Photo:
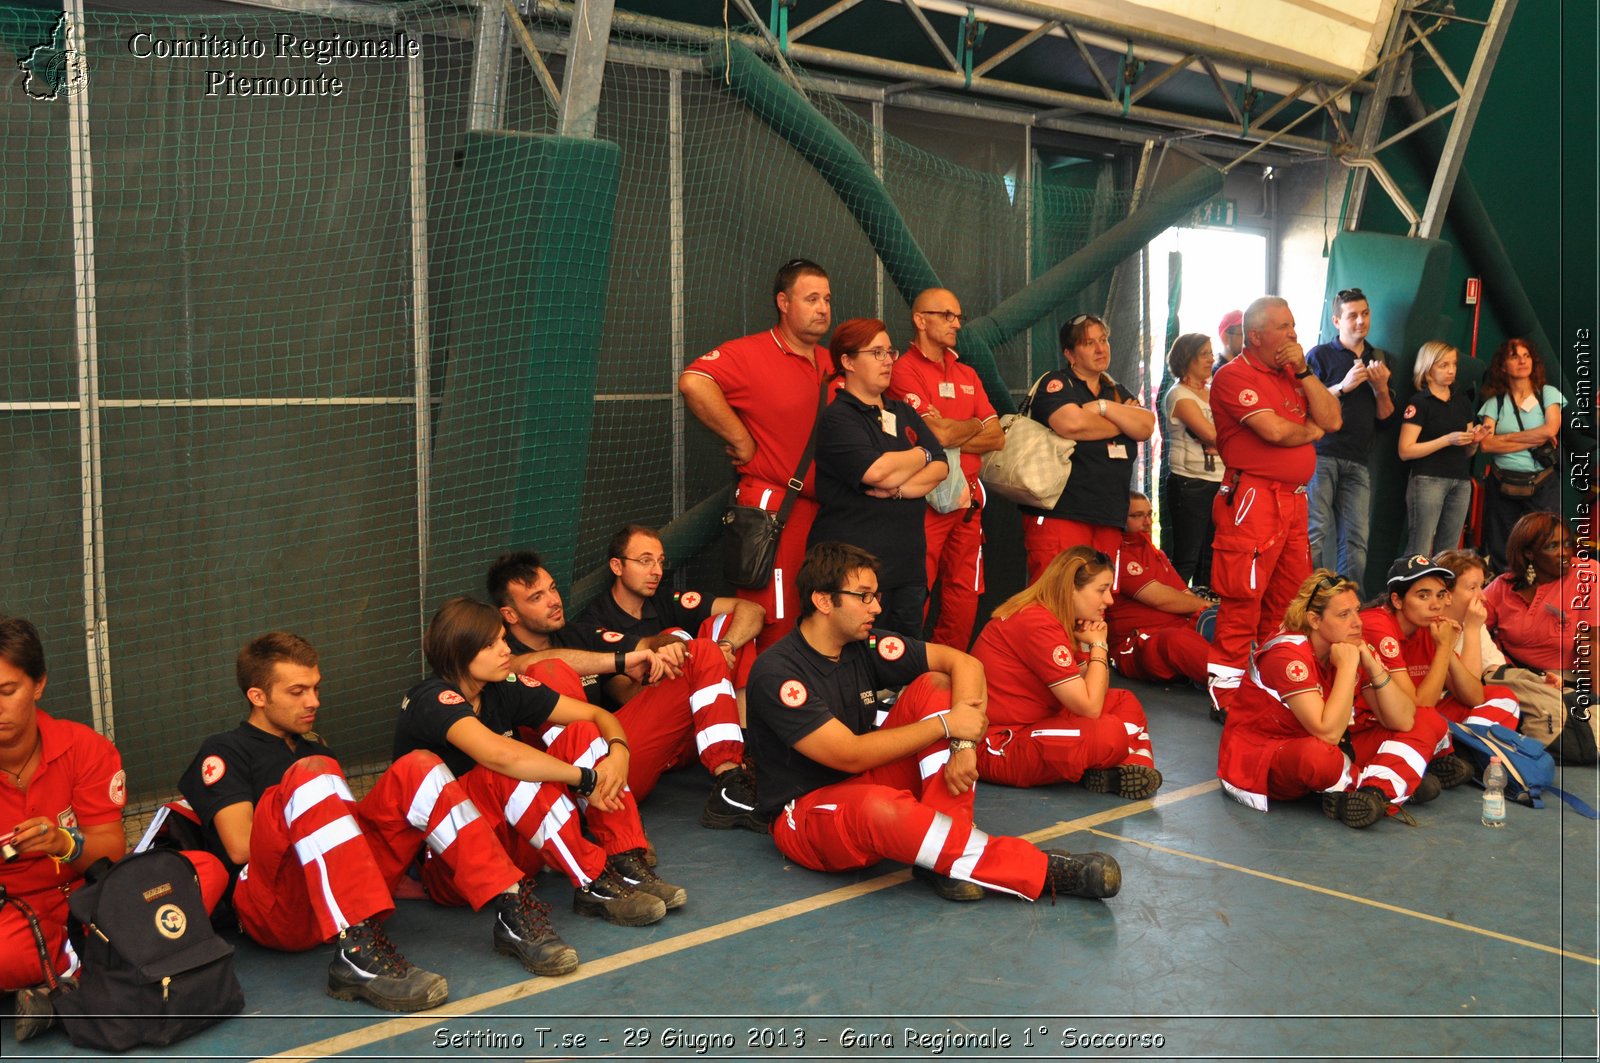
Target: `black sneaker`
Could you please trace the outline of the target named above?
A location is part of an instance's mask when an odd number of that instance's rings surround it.
[[[711,829],[744,829],[763,834],[770,833],[770,824],[756,814],[756,781],[753,773],[747,765],[742,764],[714,778],[712,790],[700,817],[701,825]]]
[[[1472,766],[1464,759],[1453,753],[1447,753],[1432,760],[1428,765],[1427,774],[1436,777],[1442,789],[1452,789],[1470,780],[1474,774]]]
[[[526,876],[519,884],[519,893],[503,894],[495,899],[496,919],[493,936],[495,952],[515,956],[526,970],[536,974],[553,977],[567,975],[577,970],[580,961],[577,952],[556,934],[549,921],[550,906],[533,894],[534,881]]]
[[[687,895],[683,887],[665,882],[652,870],[645,849],[637,848],[608,856],[607,868],[614,871],[635,889],[659,898],[668,910],[680,908],[686,903]]]
[[[363,1000],[381,1009],[398,1012],[413,1012],[440,1006],[448,997],[446,978],[415,966],[405,959],[389,939],[376,919],[369,919],[341,931],[338,950],[328,969],[328,995],[341,1000]]]
[[[1136,764],[1125,764],[1110,768],[1085,770],[1079,781],[1086,790],[1097,793],[1115,793],[1124,799],[1142,799],[1152,796],[1161,786],[1163,778],[1160,772],[1152,766]]]
[[[54,999],[57,995],[69,992],[76,988],[76,979],[69,976],[59,978],[57,989],[52,990],[46,984],[18,990],[15,1000],[15,1013],[14,1036],[19,1043],[33,1038],[49,1030],[55,1025],[57,1016],[54,1005]]]
[[[1334,793],[1324,793],[1322,797],[1322,808],[1325,815],[1355,829],[1365,828],[1377,822],[1387,814],[1389,803],[1384,794],[1375,787],[1363,787],[1356,790]]]
[[[1430,802],[1438,797],[1442,791],[1442,784],[1437,776],[1429,774],[1423,774],[1410,799],[1410,804],[1424,804]]]
[[[1099,852],[1072,854],[1062,850],[1044,850],[1048,860],[1045,886],[1053,896],[1062,894],[1093,899],[1114,897],[1119,891],[1121,882],[1120,865],[1111,855]]]
[[[936,894],[946,900],[956,902],[975,902],[983,899],[985,890],[975,883],[943,875],[919,865],[912,865],[913,877],[930,884]]]
[[[666,904],[661,898],[634,888],[615,871],[608,867],[601,874],[590,882],[588,886],[574,891],[574,910],[578,914],[601,917],[612,923],[627,926],[642,926],[652,924],[663,918],[666,912]]]

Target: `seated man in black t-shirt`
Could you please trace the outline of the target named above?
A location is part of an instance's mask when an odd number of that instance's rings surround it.
[[[765,833],[765,822],[754,818],[755,781],[744,763],[744,741],[725,649],[701,638],[685,643],[671,634],[660,640],[588,623],[568,623],[559,591],[537,553],[518,551],[498,557],[486,576],[487,591],[500,610],[515,657],[513,667],[569,697],[616,705],[600,685],[601,675],[627,679],[625,703],[614,709],[631,742],[627,785],[634,798],[644,800],[666,769],[695,756],[715,778],[701,820],[704,826],[719,829],[739,827]],[[682,592],[671,602],[666,621],[695,622],[695,612],[703,606],[713,610],[724,598],[709,602],[695,592]],[[651,601],[640,624],[662,623]],[[761,629],[759,618],[751,629],[732,632],[747,640]],[[559,730],[523,736],[553,742]],[[761,608],[739,600],[739,607]],[[658,540],[653,558],[661,557]]]
[[[796,628],[759,657],[751,673],[749,708],[750,748],[763,767],[758,812],[771,820],[774,840],[783,855],[812,870],[837,871],[867,867],[885,858],[907,863],[946,900],[979,900],[986,889],[1034,900],[1045,890],[1093,898],[1112,897],[1120,887],[1121,869],[1109,854],[1042,851],[1020,838],[987,835],[973,824],[976,742],[985,737],[987,692],[982,664],[964,652],[872,628],[878,614],[876,558],[854,546],[826,541],[812,546],[799,573],[800,619]],[[876,691],[905,686],[904,691],[882,719]]]
[[[339,948],[329,967],[327,992],[335,998],[365,1001],[383,1009],[408,1012],[439,1006],[449,994],[445,978],[410,964],[386,937],[381,923],[394,908],[393,891],[424,846],[474,907],[495,903],[494,948],[512,954],[536,973],[561,974],[576,969],[576,954],[549,929],[546,906],[532,897],[531,882],[506,856],[490,827],[440,758],[420,751],[397,759],[360,803],[354,800],[337,761],[315,733],[321,677],[316,649],[297,635],[274,631],[250,641],[238,654],[235,671],[250,708],[248,717],[235,728],[206,738],[180,780],[179,789],[198,817],[207,850],[222,860],[234,880],[233,903],[241,928],[261,946],[301,952],[336,938]]]

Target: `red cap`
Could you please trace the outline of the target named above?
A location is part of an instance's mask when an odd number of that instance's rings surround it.
[[[1243,312],[1239,310],[1231,310],[1224,315],[1218,325],[1217,330],[1219,338],[1223,336],[1229,328],[1238,326],[1242,327]]]

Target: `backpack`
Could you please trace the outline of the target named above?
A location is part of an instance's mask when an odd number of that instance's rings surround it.
[[[82,961],[77,989],[54,999],[57,1015],[75,1046],[121,1052],[142,1045],[168,1046],[243,1010],[244,998],[233,968],[233,947],[214,934],[192,863],[175,851],[154,850],[131,855],[104,870],[71,895],[68,908],[81,929],[81,939],[74,942]]]
[[[1487,675],[1486,682],[1506,686],[1515,696],[1521,709],[1520,732],[1539,741],[1559,764],[1592,765],[1597,761],[1596,744],[1597,731],[1590,707],[1577,689],[1553,686],[1546,681],[1544,673],[1508,664]]]
[[[1476,785],[1482,786],[1482,777],[1491,757],[1499,756],[1507,774],[1506,796],[1521,803],[1536,808],[1544,808],[1543,793],[1547,791],[1560,797],[1577,811],[1591,819],[1597,814],[1582,801],[1554,786],[1555,766],[1550,752],[1537,740],[1497,724],[1463,724],[1449,720],[1449,732],[1458,753],[1465,755],[1474,764]]]

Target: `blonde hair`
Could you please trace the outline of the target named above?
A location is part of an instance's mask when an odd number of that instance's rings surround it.
[[[1325,568],[1318,568],[1304,581],[1286,609],[1282,624],[1286,631],[1307,634],[1310,630],[1308,615],[1314,613],[1320,616],[1334,597],[1346,591],[1350,591],[1360,595],[1359,585],[1335,572]]]
[[[1073,591],[1084,587],[1094,578],[1112,567],[1111,559],[1103,553],[1087,546],[1075,546],[1057,554],[1049,563],[1035,582],[1004,601],[992,614],[993,619],[1003,620],[1034,604],[1041,605],[1057,619],[1068,632],[1073,631],[1075,620],[1072,599]]]
[[[1435,340],[1424,343],[1419,349],[1413,369],[1414,384],[1419,391],[1425,387],[1427,376],[1438,360],[1448,354],[1457,356],[1459,361],[1459,352],[1457,348],[1443,341]]]

